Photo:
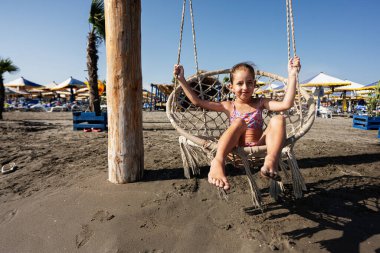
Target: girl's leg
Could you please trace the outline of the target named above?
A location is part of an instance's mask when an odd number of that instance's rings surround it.
[[[279,158],[280,158],[281,152],[286,136],[286,131],[285,118],[281,115],[277,115],[272,117],[266,130],[264,134],[265,141],[267,148],[267,155],[265,158],[264,164],[261,169],[261,173],[265,176],[270,177],[274,179],[278,179],[277,175]]]
[[[213,184],[226,190],[230,189],[230,186],[225,175],[224,166],[226,157],[238,143],[240,138],[245,132],[247,127],[245,121],[239,118],[236,118],[231,125],[222,135],[219,140],[216,154],[215,158],[211,161],[210,171],[208,175],[208,179],[209,183]]]

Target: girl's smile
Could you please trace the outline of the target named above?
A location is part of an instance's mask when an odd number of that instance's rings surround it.
[[[256,81],[254,79],[249,71],[244,69],[243,69],[236,71],[234,74],[234,78],[233,83],[231,86],[231,88],[235,95],[237,99],[244,100],[242,101],[247,101],[247,99],[251,99],[252,95],[254,91]]]

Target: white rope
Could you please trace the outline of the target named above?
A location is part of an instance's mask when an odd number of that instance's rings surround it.
[[[190,8],[190,12],[192,28],[193,45],[194,51],[194,58],[196,67],[196,71],[197,79],[200,90],[201,99],[205,99],[204,96],[203,89],[199,74],[198,58],[197,53],[196,39],[195,26],[193,10],[192,4],[192,0],[189,0]],[[204,110],[202,107],[203,115],[204,133],[206,133],[207,129],[207,124],[205,108]]]
[[[183,1],[182,12],[181,18],[180,31],[180,37],[178,51],[177,60],[177,64],[180,64],[181,51],[182,47],[183,30],[184,25],[184,21],[186,5],[186,0]]]
[[[177,60],[177,64],[180,64],[181,51],[182,47],[183,29],[184,25],[184,21],[186,5],[186,0],[183,0],[182,13],[181,17],[180,30],[180,36],[178,49]],[[176,92],[178,84],[177,76],[175,76],[174,87],[174,95],[177,95],[176,94]],[[176,96],[175,96],[174,97],[172,104],[172,108],[176,107],[175,106]]]
[[[289,63],[291,57],[290,38],[292,39],[293,55],[296,56],[296,48],[294,26],[294,21],[292,4],[292,0],[286,0],[286,7],[287,27],[287,34],[288,54],[288,61]],[[302,105],[300,90],[300,86],[298,78],[298,73],[296,73],[297,92],[298,96],[298,107],[296,103],[295,103],[297,112],[300,116],[300,126],[301,128],[303,124]]]
[[[192,27],[193,44],[194,50],[194,57],[196,68],[197,77],[199,78],[199,74],[198,59],[197,53],[196,38],[195,28],[194,19],[193,9],[192,4],[192,0],[189,0],[190,8],[191,21]]]

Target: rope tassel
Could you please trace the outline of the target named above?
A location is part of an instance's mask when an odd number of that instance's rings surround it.
[[[282,195],[284,191],[284,187],[283,183],[275,180],[270,179],[270,186],[269,191],[270,195],[273,199],[278,200],[278,197]]]
[[[184,136],[180,136],[179,139],[180,149],[181,153],[181,157],[183,162],[185,177],[187,178],[191,178],[190,172],[190,168],[192,170],[192,174],[195,175],[199,175],[200,173],[199,165],[198,160],[199,162],[199,157],[196,151],[189,144],[188,146],[187,140]]]
[[[300,172],[295,156],[293,151],[290,147],[287,152],[288,158],[288,164],[290,168],[292,176],[293,186],[293,192],[296,199],[301,198],[302,198],[303,194],[303,191],[306,191],[307,189],[304,179],[301,173]]]
[[[286,180],[290,180],[290,176],[288,172],[288,168],[289,168],[287,164],[281,159],[279,159],[279,166],[284,175],[284,176]]]
[[[247,176],[249,184],[251,188],[252,198],[253,206],[262,210],[262,200],[260,191],[255,181],[252,173],[250,170],[250,166],[247,155],[241,147],[238,147],[235,152],[241,157]]]

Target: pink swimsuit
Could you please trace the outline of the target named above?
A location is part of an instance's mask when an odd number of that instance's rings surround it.
[[[253,112],[245,113],[241,113],[237,111],[234,103],[232,102],[234,108],[232,113],[230,117],[230,123],[232,123],[236,118],[240,118],[244,120],[247,124],[247,128],[255,130],[262,130],[263,125],[264,121],[262,117],[263,98],[262,100],[262,97],[259,102],[259,105],[257,109]],[[249,142],[244,144],[246,146],[250,147],[258,145],[257,144],[257,142]]]

